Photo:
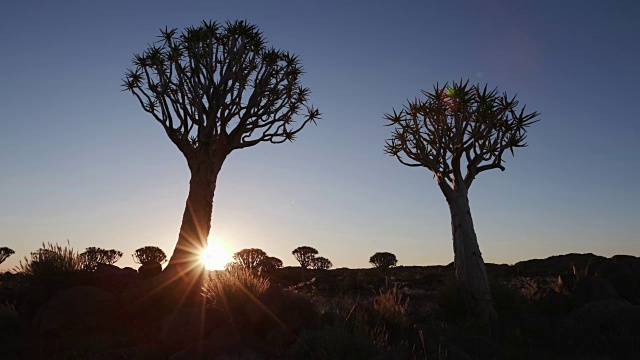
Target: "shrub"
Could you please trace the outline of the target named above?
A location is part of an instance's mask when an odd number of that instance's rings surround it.
[[[268,256],[264,258],[258,263],[258,268],[260,271],[267,272],[271,272],[275,271],[275,270],[283,267],[283,262],[279,259],[275,257]]]
[[[249,269],[257,269],[260,262],[268,256],[263,250],[255,248],[251,248],[249,249],[244,249],[235,253],[232,258],[242,267]]]
[[[2,263],[9,257],[15,253],[15,251],[7,247],[0,247],[0,264]]]
[[[435,295],[435,302],[439,307],[444,318],[451,320],[461,320],[467,317],[467,310],[461,293],[455,279],[451,279],[438,288]]]
[[[237,268],[239,269],[229,271],[227,270],[210,272],[206,278],[203,287],[203,295],[212,306],[225,310],[231,306],[245,304],[251,299],[256,298],[266,292],[270,285],[269,280],[261,277],[244,268]]]
[[[302,246],[293,250],[292,253],[303,269],[308,268],[311,264],[312,259],[318,254],[318,251],[314,248],[307,246]]]
[[[397,265],[397,259],[395,255],[391,253],[387,252],[378,252],[369,258],[369,262],[375,267],[381,269],[386,269]]]
[[[94,247],[88,247],[85,252],[80,254],[83,262],[83,269],[92,271],[95,270],[98,263],[109,264],[113,264],[119,260],[122,256],[124,254],[120,251],[112,249],[110,250]]]
[[[167,261],[167,257],[163,250],[155,246],[146,246],[136,250],[132,256],[134,260],[137,264],[145,264],[153,261],[157,261],[158,263],[162,264]]]
[[[30,258],[25,257],[19,264],[16,269],[17,272],[32,276],[38,279],[46,279],[58,277],[60,275],[67,274],[82,269],[83,262],[81,257],[69,244],[64,247],[57,244],[43,243],[41,248],[30,254]]]
[[[325,270],[329,269],[334,265],[327,258],[321,257],[316,257],[312,259],[310,264],[311,268],[316,269],[321,269]]]
[[[332,326],[325,326],[316,330],[308,330],[302,332],[298,341],[290,350],[290,358],[298,359],[321,360],[338,360],[349,359],[353,360],[364,359],[370,359],[379,354],[375,344],[365,329],[357,327],[351,327],[343,324]]]
[[[404,297],[395,285],[393,288],[385,291],[382,290],[374,297],[373,302],[374,309],[378,312],[381,318],[388,324],[399,326],[404,326],[408,325],[407,310],[409,299]]]

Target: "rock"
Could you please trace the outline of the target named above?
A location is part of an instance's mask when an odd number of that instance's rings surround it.
[[[619,295],[611,284],[606,280],[598,276],[586,276],[577,280],[571,296],[570,303],[573,308],[579,307],[587,303],[604,300],[619,299]]]
[[[551,288],[544,288],[537,291],[534,297],[543,312],[551,314],[558,314],[566,312],[569,310],[569,297],[563,292],[557,292]]]
[[[160,339],[160,343],[163,349],[172,350],[176,351],[184,348],[193,343],[203,341],[211,332],[217,326],[225,326],[222,314],[218,311],[201,307],[195,307],[193,308],[182,308],[170,315],[163,321],[162,332]]]
[[[143,277],[148,278],[152,278],[162,273],[162,267],[160,263],[156,261],[151,261],[141,265],[138,270],[138,271]]]
[[[477,336],[463,336],[465,337],[460,337],[455,340],[455,344],[474,360],[497,360],[504,359],[504,353],[502,349],[485,337]]]
[[[60,348],[89,346],[96,347],[109,347],[126,343],[127,339],[124,323],[124,317],[119,304],[115,296],[101,288],[89,286],[78,286],[61,291],[52,297],[50,301],[41,306],[34,320],[34,327],[38,335],[53,340]]]
[[[131,267],[120,268],[114,265],[98,263],[94,272],[95,281],[95,285],[117,295],[121,293],[134,280],[139,276],[137,271]]]

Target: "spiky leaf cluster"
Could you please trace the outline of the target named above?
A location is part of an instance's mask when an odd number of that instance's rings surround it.
[[[167,257],[163,250],[155,246],[146,246],[136,250],[132,255],[135,263],[140,264],[145,264],[150,262],[155,261],[161,264],[167,261]]]
[[[199,149],[220,149],[225,152],[254,145],[262,141],[278,143],[293,139],[309,122],[313,122],[321,116],[318,110],[307,104],[310,93],[310,89],[299,85],[303,70],[298,57],[285,51],[268,47],[265,38],[256,26],[241,20],[222,24],[215,22],[203,22],[198,26],[190,27],[181,32],[176,29],[162,29],[159,40],[142,53],[134,56],[133,62],[134,68],[127,71],[122,87],[137,98],[144,111],[152,115],[163,127],[168,136],[185,155]]]
[[[519,111],[516,96],[510,97],[505,93],[500,93],[498,89],[488,90],[487,86],[482,87],[461,81],[441,86],[436,84],[432,92],[422,91],[426,98],[410,101],[399,111],[394,110],[392,114],[385,114],[385,119],[389,121],[388,126],[394,127],[391,138],[387,140],[385,150],[389,154],[395,157],[404,165],[415,167],[425,167],[433,172],[442,189],[468,189],[477,174],[490,169],[505,169],[503,165],[503,154],[507,150],[513,153],[513,149],[526,146],[527,128],[537,121],[538,112],[526,113],[524,105]],[[463,175],[462,167],[466,167],[466,171]]]
[[[113,249],[108,250],[96,247],[88,247],[84,252],[80,254],[83,264],[83,269],[86,270],[92,271],[96,269],[98,263],[108,264],[110,265],[115,263],[122,257],[123,253],[120,251]]]

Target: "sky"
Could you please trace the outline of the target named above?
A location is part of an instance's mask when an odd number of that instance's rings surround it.
[[[301,82],[312,90],[311,101],[323,113],[318,125],[305,128],[296,141],[280,145],[264,144],[232,152],[223,167],[217,183],[210,240],[230,252],[255,247],[283,260],[285,265],[297,265],[290,251],[301,245],[313,246],[336,267],[369,267],[368,258],[377,251],[396,253],[400,265],[448,264],[453,258],[449,212],[444,198],[427,168],[408,168],[382,151],[391,129],[384,126],[383,114],[399,108],[436,84],[466,79],[514,94],[529,110],[541,112],[540,120],[529,130],[529,146],[506,158],[506,170],[480,174],[470,191],[470,203],[480,247],[486,262],[509,263],[571,252],[640,255],[638,136],[640,127],[636,96],[640,75],[640,48],[638,44],[640,3],[633,1],[459,1],[437,2],[415,1],[34,1],[24,0],[0,2],[0,243],[17,251],[0,268],[10,269],[44,242],[67,244],[81,251],[91,245],[125,252],[117,266],[134,266],[130,254],[139,247],[155,244],[171,255],[176,242],[188,191],[189,172],[185,159],[158,125],[120,85],[134,53],[142,52],[165,26],[182,29],[205,20],[246,20],[260,28],[272,46],[297,53],[306,72]]]

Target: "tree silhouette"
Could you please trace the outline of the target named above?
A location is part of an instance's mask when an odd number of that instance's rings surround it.
[[[244,249],[233,254],[233,259],[242,267],[248,269],[257,269],[260,262],[268,256],[263,250],[255,248],[251,248],[249,249]]]
[[[310,263],[311,268],[316,269],[322,269],[324,270],[329,269],[334,265],[327,258],[321,257],[316,257],[311,259],[311,265]]]
[[[369,262],[375,267],[379,269],[387,269],[396,266],[397,262],[397,258],[394,254],[387,252],[378,252],[370,257]]]
[[[0,264],[2,263],[9,257],[15,253],[15,251],[7,247],[0,247]]]
[[[283,262],[279,259],[275,257],[269,256],[268,256],[264,258],[258,263],[258,269],[263,272],[272,272],[276,270],[277,269],[282,268],[283,264]]]
[[[303,269],[307,269],[311,264],[311,260],[319,253],[315,248],[307,246],[302,246],[293,250],[292,253]]]
[[[80,254],[83,264],[83,269],[92,271],[96,269],[98,263],[113,264],[121,258],[123,254],[122,252],[114,249],[108,250],[96,247],[88,247],[84,252]]]
[[[143,265],[150,262],[155,261],[161,264],[167,261],[167,257],[163,250],[155,246],[146,246],[136,250],[132,255],[135,263]]]
[[[491,294],[485,266],[478,244],[469,207],[468,190],[478,174],[491,169],[505,170],[503,156],[507,149],[513,154],[514,148],[524,147],[527,128],[537,121],[538,112],[526,113],[524,108],[517,110],[518,102],[515,97],[508,97],[506,93],[500,94],[497,89],[487,91],[487,86],[471,85],[461,82],[450,85],[434,86],[433,92],[421,91],[427,99],[410,101],[399,111],[384,116],[395,129],[386,144],[386,152],[395,157],[403,164],[412,167],[425,167],[433,173],[450,209],[454,249],[455,275],[466,304],[472,314],[485,319],[497,317],[491,298]]]
[[[186,158],[191,174],[189,193],[176,246],[166,270],[169,278],[183,279],[182,285],[190,285],[192,294],[198,295],[205,266],[199,261],[200,253],[205,249],[211,226],[212,206],[218,175],[227,156],[234,150],[250,147],[262,142],[279,143],[292,140],[309,123],[319,118],[320,112],[308,104],[310,90],[299,84],[303,71],[298,57],[288,52],[268,47],[265,38],[256,26],[241,20],[222,24],[215,22],[203,22],[198,26],[190,27],[179,33],[177,29],[160,30],[160,41],[150,45],[142,54],[134,54],[133,67],[126,72],[123,87],[135,96],[144,111],[150,114],[163,128],[169,138]]]

